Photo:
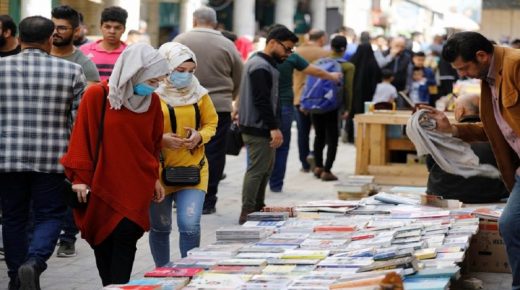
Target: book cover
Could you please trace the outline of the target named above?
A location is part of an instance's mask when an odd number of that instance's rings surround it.
[[[187,268],[167,267],[159,267],[155,269],[144,274],[145,277],[192,277],[205,270],[202,268]]]

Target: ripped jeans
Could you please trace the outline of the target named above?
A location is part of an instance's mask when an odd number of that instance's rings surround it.
[[[164,200],[160,203],[151,202],[150,213],[150,220],[151,226],[149,236],[149,242],[151,251],[156,267],[160,267],[170,262],[170,235],[172,227],[172,205],[175,200],[176,205],[177,223],[179,231],[179,244],[181,257],[186,257],[188,251],[200,245],[200,222],[205,195],[205,191],[194,189],[184,189],[166,196]]]

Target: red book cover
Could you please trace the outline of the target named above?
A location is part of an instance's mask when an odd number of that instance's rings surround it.
[[[332,226],[318,226],[314,227],[314,232],[351,232],[355,231],[357,227],[355,226],[336,226],[330,225]]]
[[[159,267],[154,270],[146,273],[145,273],[144,277],[192,277],[205,270],[202,268],[187,268],[165,267]]]

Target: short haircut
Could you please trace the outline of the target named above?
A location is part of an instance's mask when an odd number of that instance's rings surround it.
[[[17,27],[13,19],[8,15],[0,15],[0,21],[2,24],[2,29],[3,31],[8,30],[10,30],[13,37],[15,37],[17,33]]]
[[[426,57],[425,53],[421,51],[417,51],[419,52],[415,52],[413,55],[415,58],[415,56],[420,57]]]
[[[309,40],[312,41],[317,41],[326,35],[326,32],[323,30],[311,30],[309,33]]]
[[[516,38],[518,39],[513,39],[515,40],[511,41],[511,45],[520,45],[520,39]]]
[[[128,17],[128,14],[126,10],[120,7],[116,6],[112,6],[112,7],[105,8],[102,12],[101,16],[101,20],[100,23],[102,24],[105,22],[112,21],[120,23],[124,26],[126,26],[126,21]]]
[[[442,51],[442,55],[443,59],[450,63],[454,62],[460,55],[463,61],[467,62],[471,61],[476,63],[476,52],[481,50],[489,54],[493,53],[494,48],[492,43],[489,40],[479,33],[475,32],[460,32],[452,35],[448,40],[444,46]]]
[[[58,6],[53,9],[52,10],[51,14],[53,18],[58,19],[64,19],[68,21],[71,25],[73,28],[77,28],[80,24],[80,17],[78,12],[69,6],[67,5],[61,5],[63,6]]]
[[[50,19],[40,16],[32,16],[24,18],[19,25],[20,34],[20,38],[21,42],[28,43],[43,43],[50,38],[53,33],[55,28],[54,24]]]
[[[290,41],[294,43],[298,43],[298,37],[291,31],[286,27],[278,24],[273,28],[269,30],[268,35],[266,39],[266,43],[273,39],[279,41]]]
[[[424,69],[422,67],[414,66],[413,68],[413,72],[420,71],[422,73],[424,73]]]
[[[333,51],[337,52],[341,52],[346,50],[347,44],[347,38],[341,35],[336,35],[331,41],[331,47]]]
[[[217,16],[216,11],[212,8],[207,6],[203,6],[193,11],[193,16],[194,20],[201,24],[209,25],[213,25],[217,24]]]
[[[394,72],[393,74],[392,70],[388,69],[384,69],[381,71],[382,77],[383,80],[387,80],[393,77],[394,77]]]

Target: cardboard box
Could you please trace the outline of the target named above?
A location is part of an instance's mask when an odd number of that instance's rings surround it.
[[[480,219],[479,231],[472,239],[468,253],[468,262],[469,270],[473,272],[511,273],[511,269],[509,264],[505,245],[503,239],[500,237],[498,229],[498,222],[493,220],[488,220]]]

